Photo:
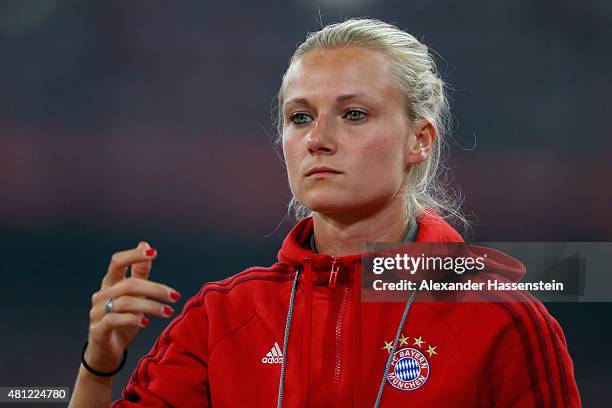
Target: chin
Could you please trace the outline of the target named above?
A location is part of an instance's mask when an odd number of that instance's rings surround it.
[[[317,200],[306,200],[304,205],[313,211],[322,214],[329,215],[347,213],[347,214],[353,212],[359,208],[359,206],[356,206],[354,201],[346,200],[319,199]]]
[[[327,213],[340,211],[346,206],[338,200],[328,196],[326,197],[307,197],[303,200],[299,200],[302,204],[313,211],[321,213]]]

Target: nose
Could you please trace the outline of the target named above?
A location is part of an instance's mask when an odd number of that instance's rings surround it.
[[[334,132],[334,127],[332,122],[327,115],[322,114],[318,116],[314,126],[307,137],[306,141],[310,154],[332,154],[336,152],[337,148]]]

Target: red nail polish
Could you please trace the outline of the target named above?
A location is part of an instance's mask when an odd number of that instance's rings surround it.
[[[155,256],[157,252],[156,249],[150,248],[151,249],[147,249],[145,253],[148,256]]]
[[[179,292],[175,291],[171,291],[170,294],[171,299],[176,300],[180,299],[181,295]]]
[[[150,321],[148,318],[144,317],[142,317],[140,321],[141,325],[145,327],[149,325]]]
[[[170,307],[165,305],[163,308],[163,313],[168,316],[172,314],[175,311]]]

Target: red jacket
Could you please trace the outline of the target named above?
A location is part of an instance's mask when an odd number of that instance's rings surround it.
[[[286,322],[294,277],[299,272],[287,347],[282,407],[372,407],[375,403],[392,343],[406,303],[364,303],[359,297],[360,255],[335,258],[310,252],[307,242],[313,227],[312,219],[307,218],[295,226],[284,241],[276,263],[270,267],[255,267],[219,282],[205,284],[161,334],[149,354],[141,359],[120,400],[114,402],[110,407],[274,407],[277,403]],[[425,302],[414,301],[403,327],[392,367],[387,377],[379,407],[580,407],[580,400],[566,343],[561,327],[540,302],[475,303]],[[417,242],[461,242],[460,235],[437,215],[429,213],[418,218]],[[507,264],[513,266],[520,263],[507,256]],[[333,288],[329,284],[333,274],[337,278]]]

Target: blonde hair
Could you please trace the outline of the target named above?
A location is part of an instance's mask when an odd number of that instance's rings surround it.
[[[322,48],[336,48],[346,46],[357,46],[381,52],[388,58],[392,76],[397,82],[407,99],[407,114],[409,123],[412,127],[418,120],[424,118],[430,121],[438,132],[427,160],[414,166],[406,193],[406,216],[415,218],[430,207],[453,223],[467,228],[470,224],[460,210],[461,196],[452,194],[446,189],[448,168],[444,167],[447,134],[452,120],[448,101],[445,92],[445,84],[438,72],[435,62],[426,45],[420,42],[412,35],[390,24],[378,20],[362,18],[327,25],[319,31],[308,34],[306,40],[298,46],[289,63],[289,67],[308,52]],[[278,134],[277,143],[281,146],[284,123],[282,109],[286,75],[285,71],[278,95],[278,108],[276,124]],[[311,214],[311,210],[305,207],[292,196],[288,206],[289,213],[297,221]]]

